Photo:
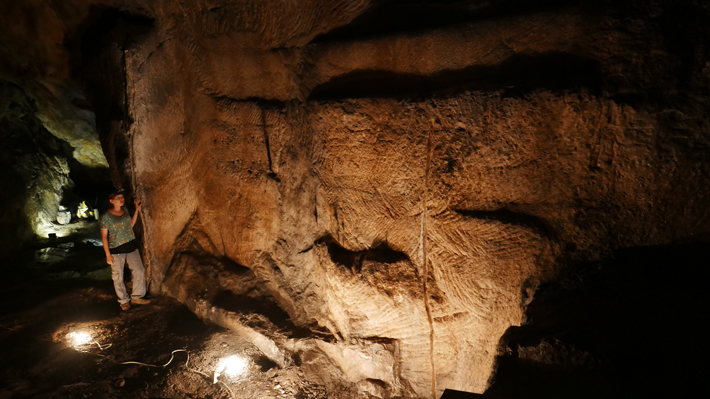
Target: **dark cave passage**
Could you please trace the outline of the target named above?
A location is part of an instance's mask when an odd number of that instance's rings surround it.
[[[698,322],[697,304],[703,302],[710,250],[704,242],[654,247],[642,247],[619,250],[607,259],[574,269],[558,281],[542,285],[527,309],[525,326],[510,328],[501,339],[501,351],[494,383],[487,392],[491,394],[522,398],[567,398],[572,396],[581,398],[672,397],[693,396],[697,382],[703,379],[703,370],[697,367],[697,361],[704,351],[700,344],[706,332],[704,325]]]

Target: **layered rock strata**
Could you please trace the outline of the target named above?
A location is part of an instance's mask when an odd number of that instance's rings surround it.
[[[323,375],[329,367],[364,394],[378,396],[433,397],[447,388],[481,392],[487,387],[500,337],[509,327],[521,324],[523,311],[539,284],[569,262],[599,258],[611,248],[668,242],[706,232],[708,192],[702,189],[710,176],[702,131],[708,126],[694,97],[665,110],[652,102],[625,101],[623,95],[650,93],[667,85],[653,80],[666,73],[672,54],[651,38],[652,26],[635,26],[630,34],[598,23],[615,21],[601,14],[587,21],[578,9],[561,10],[412,34],[394,34],[376,39],[297,46],[288,38],[263,40],[206,22],[209,13],[195,13],[184,19],[157,20],[156,31],[146,42],[127,51],[126,68],[131,117],[132,155],[137,192],[146,200],[146,248],[153,271],[153,291],[173,294],[199,311],[202,299],[214,303],[227,292],[236,300],[247,297],[267,298],[287,313],[293,323],[324,334],[282,346],[295,350],[304,368]],[[630,48],[644,42],[644,53]],[[654,58],[664,63],[647,67]],[[678,123],[686,130],[678,136]]]
[[[146,260],[152,270],[152,292],[173,295],[203,317],[247,334],[275,363],[296,362],[311,376],[373,397],[438,397],[445,388],[481,392],[488,386],[500,338],[509,327],[523,324],[525,310],[540,283],[554,278],[559,270],[604,257],[614,249],[640,245],[658,245],[707,234],[710,169],[708,153],[708,8],[705,4],[664,2],[641,6],[633,2],[607,3],[546,1],[524,7],[517,1],[465,2],[447,5],[309,0],[298,2],[271,1],[163,2],[118,1],[86,18],[82,32],[92,32],[81,46],[83,80],[90,85],[100,135],[117,183],[130,184],[142,201]],[[381,21],[394,6],[459,13],[430,25],[398,21],[403,28],[376,31],[361,21]],[[261,313],[261,323],[273,328],[256,332],[240,314],[246,311]]]

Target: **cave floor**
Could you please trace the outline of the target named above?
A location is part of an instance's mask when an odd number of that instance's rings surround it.
[[[0,287],[0,399],[33,398],[315,398],[337,397],[333,392],[327,393],[324,387],[306,380],[295,365],[280,369],[250,344],[220,327],[205,324],[181,304],[169,297],[152,297],[152,303],[123,311],[119,308],[101,248],[75,238],[67,238],[27,250],[1,262],[4,275]],[[229,355],[237,355],[247,360],[247,370],[239,377],[220,376],[217,384],[213,383],[214,371],[220,358]],[[94,342],[74,348],[66,336],[74,331],[90,332]],[[142,365],[124,362],[138,362]]]

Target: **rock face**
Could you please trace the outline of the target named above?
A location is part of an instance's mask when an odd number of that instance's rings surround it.
[[[245,303],[258,303],[270,323],[306,333],[253,337],[274,361],[297,361],[309,375],[348,386],[361,396],[422,398],[438,397],[445,388],[481,392],[488,387],[501,337],[510,327],[520,325],[539,285],[578,263],[600,259],[615,249],[698,238],[709,231],[710,173],[707,108],[710,90],[709,8],[701,3],[657,2],[653,4],[544,1],[526,8],[512,1],[443,4],[311,0],[296,2],[262,1],[115,2],[92,33],[91,46],[82,46],[84,79],[93,83],[98,130],[117,180],[131,185],[142,201],[146,259],[152,270],[152,292],[173,295],[203,317],[242,329],[229,315]],[[429,25],[398,18],[391,29],[378,30],[373,23],[399,13],[432,14]]]
[[[63,191],[73,184],[69,176],[69,169],[66,157],[67,149],[64,143],[52,136],[35,116],[36,107],[20,88],[8,82],[0,81],[0,160],[0,179],[2,186],[0,197],[0,235],[5,238],[0,243],[0,255],[14,249],[38,236],[46,238],[53,227],[52,222],[56,220]]]
[[[329,362],[342,369],[342,376],[361,392],[376,396],[435,397],[445,388],[482,392],[487,387],[500,337],[509,327],[521,324],[523,311],[539,284],[569,262],[596,259],[612,248],[669,242],[707,232],[710,166],[705,149],[707,126],[699,87],[706,87],[707,53],[687,66],[692,75],[676,74],[673,51],[660,38],[650,16],[642,14],[623,30],[612,9],[585,10],[582,6],[414,33],[395,33],[379,38],[305,44],[317,20],[313,15],[295,13],[293,31],[274,33],[269,22],[259,37],[224,24],[234,16],[229,9],[189,10],[181,17],[157,16],[154,33],[126,53],[135,189],[145,199],[146,247],[154,278],[152,289],[177,296],[186,302],[211,301],[226,291],[235,296],[265,296],[287,312],[294,324],[328,332],[329,339],[310,338],[316,343],[298,354],[305,369],[320,370]],[[233,284],[229,262],[248,268],[249,285]],[[666,21],[675,10],[661,10],[658,18]],[[656,91],[674,90],[668,98]],[[241,21],[248,32],[253,21]],[[272,23],[292,25],[277,18]]]
[[[1,2],[0,7],[0,56],[0,77],[17,85],[34,101],[36,109],[35,114],[45,128],[56,137],[69,143],[74,148],[72,156],[82,165],[91,168],[107,168],[108,164],[102,152],[91,107],[81,90],[72,70],[78,60],[72,60],[71,43],[70,37],[77,35],[77,30],[86,18],[92,1],[71,1],[48,5],[42,0],[31,0],[20,2]]]

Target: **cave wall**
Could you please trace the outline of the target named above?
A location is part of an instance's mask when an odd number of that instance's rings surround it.
[[[3,238],[0,243],[0,255],[4,255],[39,237],[46,239],[48,232],[53,232],[52,221],[56,221],[57,215],[64,190],[71,187],[73,183],[70,177],[67,156],[71,154],[71,148],[48,132],[35,115],[36,105],[21,88],[9,82],[0,80],[0,182],[2,186],[0,193],[0,234]]]
[[[339,366],[342,377],[360,392],[377,396],[432,397],[447,388],[483,392],[490,379],[499,339],[508,328],[523,323],[523,312],[540,282],[553,278],[559,269],[576,262],[598,259],[616,248],[667,243],[707,233],[710,166],[707,153],[707,49],[699,38],[687,65],[681,65],[663,29],[679,29],[676,13],[687,12],[665,4],[652,7],[578,5],[422,31],[393,32],[379,37],[308,42],[323,28],[316,21],[340,21],[342,9],[314,2],[307,4],[327,14],[315,16],[308,7],[289,14],[269,2],[256,6],[251,14],[236,18],[236,7],[189,8],[174,16],[156,7],[156,31],[125,54],[136,192],[145,200],[146,248],[153,275],[152,292],[168,292],[195,308],[224,291],[243,294],[226,268],[211,274],[208,259],[226,259],[252,271],[252,287],[284,309],[296,325],[326,332],[327,339],[311,338],[312,346],[296,346],[304,369],[322,374],[326,364]]]
[[[108,168],[98,137],[92,105],[88,102],[83,92],[81,83],[76,74],[77,60],[75,59],[72,40],[83,33],[83,23],[88,18],[90,7],[98,2],[81,0],[61,2],[47,2],[40,0],[30,0],[19,2],[0,2],[0,77],[20,87],[35,104],[35,114],[45,128],[58,139],[68,142],[73,148],[72,157],[84,167],[93,168]]]
[[[489,385],[501,336],[512,327],[525,323],[525,312],[539,285],[580,264],[598,260],[624,247],[707,240],[710,167],[707,111],[710,92],[710,8],[705,1],[610,2],[574,1],[409,2],[369,1],[206,1],[74,0],[46,6],[35,0],[1,7],[0,18],[35,21],[0,30],[0,74],[20,86],[37,103],[37,115],[52,133],[71,143],[90,142],[73,156],[87,165],[110,164],[114,186],[130,187],[143,202],[141,234],[152,279],[151,292],[173,295],[206,320],[219,320],[251,336],[276,363],[295,362],[312,378],[364,397],[436,397],[446,388],[482,392]],[[303,333],[286,335],[245,328],[226,316],[242,303],[260,303],[274,325]],[[100,139],[107,162],[93,155]]]
[[[5,238],[0,245],[0,253],[5,254],[42,239],[55,230],[61,236],[73,230],[68,225],[61,229],[55,224],[60,203],[67,206],[86,200],[93,205],[97,194],[103,195],[107,191],[105,181],[108,167],[96,129],[94,112],[83,91],[81,82],[76,74],[77,60],[72,49],[72,38],[81,37],[82,25],[89,13],[90,1],[47,2],[40,0],[30,0],[19,2],[0,1],[0,119],[1,170],[0,175],[0,232]]]

